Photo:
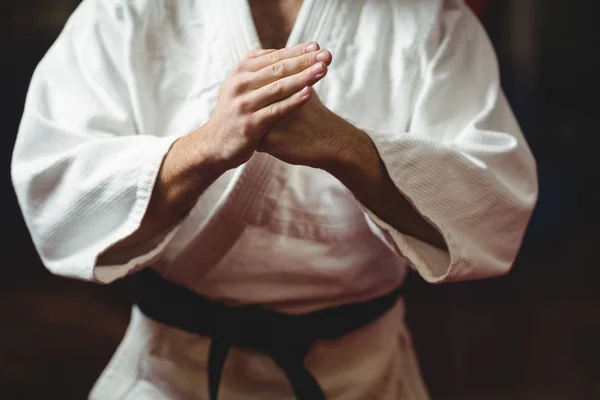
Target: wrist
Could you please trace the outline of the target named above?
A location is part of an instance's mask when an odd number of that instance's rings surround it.
[[[238,166],[239,164],[228,158],[221,147],[214,139],[216,135],[210,124],[207,123],[189,134],[184,139],[186,148],[190,149],[190,166],[193,170],[202,175],[218,177],[227,171]]]
[[[355,127],[348,123],[345,124],[349,125],[337,136],[345,139],[338,143],[337,147],[328,161],[326,169],[340,180],[344,180],[348,176],[356,177],[366,175],[372,180],[377,179],[380,174],[380,158],[376,148],[368,135],[363,131]]]

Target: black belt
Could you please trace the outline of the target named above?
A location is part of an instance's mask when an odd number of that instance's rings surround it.
[[[285,373],[298,400],[325,400],[325,395],[316,380],[304,365],[303,361],[315,339],[335,339],[346,335],[374,321],[391,308],[401,294],[401,287],[384,296],[364,302],[333,307],[302,315],[295,315],[280,313],[258,306],[227,306],[209,299],[163,278],[149,267],[137,273],[136,286],[136,299],[138,307],[147,316],[162,323],[193,333],[212,338],[209,351],[208,370],[209,394],[211,400],[217,400],[221,375],[227,354],[232,346],[236,346],[254,349],[267,353]]]

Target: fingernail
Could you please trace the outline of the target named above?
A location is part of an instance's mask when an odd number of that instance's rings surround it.
[[[327,50],[323,50],[316,55],[316,60],[318,61],[325,62],[329,60],[330,56],[329,57],[329,53]]]
[[[305,51],[310,52],[312,52],[318,50],[319,48],[318,44],[314,42],[311,42],[305,47]]]
[[[309,92],[309,88],[307,87],[305,87],[305,88],[301,90],[300,95],[301,97],[305,97],[308,96]]]
[[[323,64],[319,63],[312,67],[312,72],[316,74],[322,73],[324,69],[324,68]]]

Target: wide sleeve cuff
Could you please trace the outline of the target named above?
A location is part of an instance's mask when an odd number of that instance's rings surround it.
[[[103,250],[96,255],[93,271],[93,280],[100,283],[110,283],[150,265],[161,255],[163,251],[176,235],[181,225],[180,221],[155,237],[154,239],[136,246],[111,253],[110,256],[105,255],[106,251],[120,241],[126,238],[139,229],[151,199],[154,186],[164,159],[177,137],[166,137],[153,140],[152,145],[148,146],[141,169],[137,186],[136,200],[127,220],[122,226],[117,234],[111,237],[110,243],[106,243]]]
[[[387,234],[397,249],[401,256],[405,257],[409,262],[412,268],[416,269],[425,280],[432,283],[440,282],[446,279],[450,270],[450,262],[451,258],[449,252],[445,251],[411,236],[401,233],[390,225],[379,218],[370,210],[363,206],[366,215],[376,226]]]
[[[182,222],[180,222],[153,240],[131,249],[112,255],[110,259],[104,260],[102,264],[98,263],[94,268],[94,281],[100,283],[107,284],[140,270],[152,264],[161,255],[163,251],[176,235],[178,232]]]
[[[368,132],[396,187],[418,212],[441,233],[448,251],[444,251],[398,231],[369,211],[368,215],[376,224],[388,233],[403,256],[407,258],[425,280],[431,283],[477,279],[501,275],[509,270],[520,240],[519,229],[514,228],[525,220],[511,198],[507,197],[491,172],[486,168],[450,146],[408,133],[392,133]]]

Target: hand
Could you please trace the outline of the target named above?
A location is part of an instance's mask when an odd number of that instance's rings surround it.
[[[399,231],[447,251],[447,245],[444,238],[438,230],[420,214],[398,189],[389,174],[386,167],[369,135],[326,108],[314,93],[304,106],[276,124],[274,128],[264,136],[258,151],[265,152],[287,163],[318,168],[328,172],[350,190],[354,197],[381,219]]]
[[[355,150],[366,146],[370,148],[374,145],[366,134],[328,109],[322,103],[314,92],[308,102],[299,109],[276,124],[271,131],[266,134],[259,146],[258,151],[267,153],[287,163],[308,166],[328,170],[332,170],[343,165],[356,154]]]
[[[233,168],[247,161],[256,150],[264,135],[277,121],[296,110],[307,102],[312,94],[310,87],[325,76],[330,58],[330,53],[326,51],[319,51],[319,45],[313,42],[279,50],[255,50],[250,52],[233,70],[223,83],[217,105],[209,121],[200,130],[201,141],[204,149],[210,148],[210,152],[216,159],[221,160],[229,168]]]

